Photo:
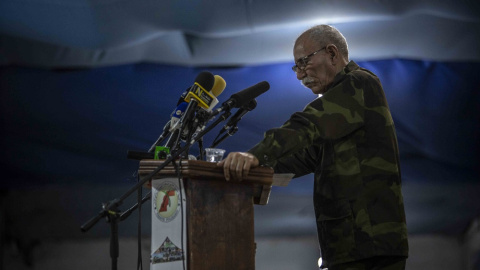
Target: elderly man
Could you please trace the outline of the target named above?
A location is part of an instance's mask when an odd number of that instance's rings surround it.
[[[344,37],[336,28],[326,25],[319,25],[309,29],[297,38],[293,51],[295,63],[292,69],[304,86],[320,96],[307,105],[303,111],[294,113],[284,125],[267,131],[263,140],[248,151],[231,153],[217,166],[223,166],[226,179],[239,181],[249,173],[250,168],[261,165],[273,167],[276,173],[294,173],[296,178],[314,172],[314,203],[319,241],[323,260],[322,268],[337,269],[404,269],[408,252],[407,229],[401,187],[401,179],[396,135],[394,125],[380,81],[373,73],[348,60],[348,47]]]

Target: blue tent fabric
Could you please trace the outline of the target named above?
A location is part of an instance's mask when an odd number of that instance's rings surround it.
[[[1,128],[2,126],[0,168],[3,174],[0,189],[17,189],[58,185],[103,183],[109,185],[120,183],[134,183],[131,177],[139,163],[126,158],[127,150],[146,151],[157,138],[168,121],[181,93],[191,85],[199,72],[206,70],[224,77],[228,87],[218,98],[222,103],[232,94],[264,80],[270,83],[272,89],[257,98],[258,107],[246,115],[238,125],[239,131],[219,145],[228,152],[246,150],[261,139],[265,130],[281,125],[293,112],[300,110],[316,96],[299,84],[290,68],[291,63],[285,63],[244,67],[208,67],[198,68],[143,63],[91,69],[52,70],[17,67],[1,67],[0,75]],[[478,73],[480,62],[438,62],[402,59],[358,61],[359,65],[376,73],[382,82],[396,126],[400,150],[403,179],[406,188],[424,184],[430,187],[471,184],[477,187],[480,179],[480,77]],[[480,213],[479,199],[453,197],[464,212],[462,220],[452,224],[465,226],[466,222]],[[311,181],[294,180],[288,189],[293,192],[310,192]],[[205,146],[209,146],[221,125],[205,136]],[[439,227],[439,231],[452,229],[450,223]],[[462,196],[453,192],[444,196]],[[407,206],[414,202],[405,201]],[[198,151],[194,145],[192,152]]]

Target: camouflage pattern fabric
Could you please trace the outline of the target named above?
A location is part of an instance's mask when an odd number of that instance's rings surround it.
[[[401,186],[401,180],[397,141],[394,125],[380,81],[373,73],[358,66],[355,62],[351,61],[335,78],[327,92],[307,105],[302,112],[295,112],[283,126],[267,131],[263,140],[248,151],[256,156],[262,165],[271,166],[279,173],[285,172],[294,173],[296,177],[314,172],[314,202],[319,240],[323,261],[323,267],[378,256],[408,256],[407,230]]]

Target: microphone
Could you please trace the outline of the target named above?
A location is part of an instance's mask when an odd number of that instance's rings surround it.
[[[198,126],[199,123],[200,125],[195,132],[203,128],[202,125],[204,126],[209,119],[210,113],[216,104],[218,104],[218,100],[216,97],[221,94],[224,90],[226,86],[226,82],[222,77],[218,75],[214,75],[214,83],[210,92],[215,98],[209,108],[207,109],[200,107],[197,111],[194,125]],[[180,99],[176,110],[172,116],[171,123],[170,131],[174,131],[174,130],[179,128],[179,125],[176,125],[180,119],[180,118],[186,110],[188,103],[184,99],[187,95],[185,92]],[[186,127],[184,131],[181,135],[183,137],[188,134],[189,131]]]
[[[177,145],[183,134],[186,129],[187,125],[190,125],[196,110],[198,106],[203,108],[208,109],[213,102],[215,97],[208,91],[212,89],[215,82],[215,78],[213,74],[207,71],[203,71],[196,77],[195,81],[185,98],[185,102],[189,102],[183,114],[175,126],[175,131],[174,131],[167,142],[166,147],[170,148]],[[183,103],[181,101],[178,106]],[[179,131],[176,127],[179,126]]]
[[[208,109],[213,102],[214,102],[215,98],[210,92],[215,82],[215,78],[213,74],[207,71],[204,71],[199,74],[196,79],[194,85],[190,89],[186,97],[185,96],[185,101],[190,103],[193,98],[198,104],[197,105],[203,108]]]
[[[185,102],[188,102],[189,104],[183,116],[180,120],[180,125],[190,120],[197,106],[200,106],[204,108],[208,108],[214,100],[215,98],[207,89],[211,90],[214,84],[215,80],[214,75],[207,71],[202,71],[196,78],[194,83],[185,98]]]
[[[214,75],[214,80],[215,78],[214,84],[210,92],[215,98],[207,110],[207,111],[211,112],[212,110],[218,103],[219,102],[217,98],[224,90],[226,86],[226,82],[225,81],[222,77],[218,75]]]
[[[182,93],[177,103],[177,108],[172,112],[170,121],[164,126],[163,132],[154,144],[150,147],[149,152],[153,152],[156,146],[159,146],[162,141],[170,134],[170,137],[165,145],[171,146],[175,139],[173,138],[179,135],[178,129],[180,128],[180,120],[187,110],[190,105],[186,100],[186,98],[189,93],[189,90],[194,87],[192,86]],[[207,71],[201,73],[196,77],[194,85],[196,84],[206,89],[211,89],[212,93],[215,97],[222,93],[226,85],[225,80],[221,76],[217,75],[213,76],[214,75]],[[218,103],[218,99],[215,98],[209,108],[211,110]],[[191,93],[188,101],[191,101],[192,95]],[[193,109],[194,112],[194,108],[190,108],[190,114]],[[183,133],[189,133],[186,129]],[[170,133],[175,132],[172,134]]]
[[[267,91],[271,87],[267,81],[263,81],[258,83],[243,90],[234,94],[226,101],[222,103],[222,107],[216,110],[215,115],[222,111],[231,109],[233,107],[238,108],[243,106],[253,99],[257,97]]]
[[[214,84],[211,90],[211,92],[214,96],[218,97],[224,90],[226,87],[226,83],[224,79],[220,76],[218,75],[214,75]]]
[[[218,97],[224,90],[226,86],[226,82],[225,81],[222,77],[218,75],[214,75],[214,83],[212,88],[210,92],[213,96]],[[179,103],[186,102],[186,98],[189,93],[190,89],[191,88],[187,88],[187,90],[183,92],[177,102],[177,106],[181,104]],[[217,104],[218,104],[218,99],[215,98],[212,103],[207,110],[211,111],[213,107]]]
[[[200,129],[204,128],[204,125],[210,120],[212,115],[211,113],[214,107],[218,104],[218,99],[215,97],[218,97],[224,90],[226,86],[226,82],[225,81],[222,77],[218,75],[214,75],[214,84],[211,91],[210,92],[215,98],[208,108],[206,109],[201,107],[200,106],[196,112],[195,122],[194,125],[196,124]],[[193,129],[196,133],[198,130]]]
[[[191,127],[193,132],[192,136],[195,136],[206,127],[206,125],[212,118],[212,111],[214,107],[218,104],[218,99],[216,98],[214,100],[208,109],[200,108],[197,110],[197,114]],[[216,97],[218,97],[224,90],[226,86],[226,82],[222,77],[218,75],[214,75],[215,81],[211,91],[210,92]]]
[[[229,120],[225,126],[221,129],[220,134],[224,132],[234,126],[241,120],[244,115],[250,111],[251,111],[256,108],[257,104],[257,101],[254,99],[253,98],[250,102],[240,108]]]
[[[177,124],[185,112],[188,105],[188,103],[184,101],[179,104],[176,109],[172,112],[171,117],[169,128],[169,131],[172,131],[177,128]]]
[[[222,77],[218,75],[214,75],[214,84],[210,92],[210,93],[216,97],[217,97],[222,93],[226,86],[226,82],[225,81]],[[190,88],[187,88],[182,94],[178,100],[177,103],[177,107],[181,102],[185,102],[186,101],[185,99],[187,95],[189,92]],[[209,107],[209,109],[213,108],[218,102],[218,99],[216,99],[216,101],[214,105]]]
[[[222,77],[218,75],[214,75],[214,83],[210,92],[215,97],[208,109],[201,108],[211,113],[212,110],[219,102],[217,98],[224,90],[226,86],[226,82]],[[170,132],[174,128],[178,121],[186,110],[188,103],[186,100],[187,93],[188,95],[188,88],[180,97],[177,103],[177,108],[172,115],[170,127]]]

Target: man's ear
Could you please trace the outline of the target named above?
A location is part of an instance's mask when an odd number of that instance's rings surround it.
[[[329,56],[329,57],[334,65],[338,61],[339,53],[338,49],[334,44],[330,44],[326,46],[326,51]]]

